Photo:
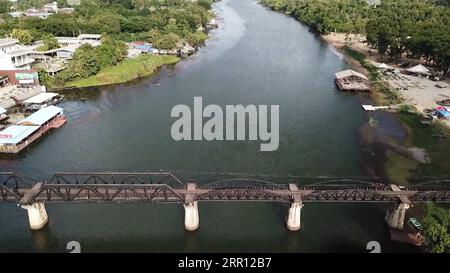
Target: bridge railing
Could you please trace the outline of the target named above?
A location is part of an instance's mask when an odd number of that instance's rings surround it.
[[[22,199],[26,203],[51,201],[94,202],[105,202],[109,201],[126,202],[184,202],[187,195],[194,196],[196,200],[229,200],[270,201],[291,201],[297,197],[306,202],[339,201],[360,201],[391,202],[398,201],[399,195],[407,196],[413,202],[424,202],[428,201],[445,202],[450,199],[450,179],[445,178],[425,181],[425,183],[400,187],[400,192],[393,191],[390,186],[373,180],[353,177],[349,178],[320,177],[308,180],[309,184],[300,183],[298,179],[294,180],[287,176],[283,183],[275,183],[269,180],[261,178],[246,177],[240,178],[228,176],[208,179],[207,184],[205,180],[192,180],[181,179],[170,172],[153,172],[131,173],[112,172],[82,173],[71,173],[67,172],[55,174],[51,179],[41,182],[20,177],[12,173],[0,173],[0,201],[17,201]],[[193,182],[197,185],[188,189],[188,182]],[[296,184],[291,190],[290,184]],[[25,199],[24,193],[28,193]]]
[[[142,184],[148,185],[155,184],[163,184],[168,185],[173,188],[184,188],[185,184],[176,176],[169,172],[138,172],[134,173],[128,172],[108,172],[86,173],[77,173],[65,172],[56,174],[45,184],[70,184],[74,185],[76,184],[80,185],[87,184],[107,184],[122,185],[127,184],[131,185]]]

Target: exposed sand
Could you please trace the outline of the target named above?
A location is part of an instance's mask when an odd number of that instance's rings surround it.
[[[394,75],[384,76],[384,77],[393,89],[398,91],[402,95],[405,103],[415,106],[421,113],[425,109],[431,109],[437,106],[436,102],[445,99],[450,99],[450,87],[443,88],[439,88],[435,86],[437,82],[429,80],[425,78],[401,74]]]
[[[390,85],[392,89],[396,90],[403,99],[405,103],[414,106],[418,111],[423,112],[424,109],[432,109],[437,106],[436,101],[450,98],[450,86],[443,88],[439,88],[435,86],[437,82],[422,77],[400,74],[396,74],[394,75],[384,76],[384,78]],[[367,59],[376,62],[382,62],[386,63],[390,66],[400,70],[400,71],[405,70],[398,67],[395,63],[389,62],[388,57],[380,58],[380,56],[375,49],[370,48],[365,41],[365,37],[362,35],[356,35],[352,34],[348,35],[344,33],[330,33],[332,34],[322,36],[325,40],[339,50],[345,46],[349,46],[354,50],[366,55]],[[411,59],[403,58],[412,63],[419,63],[419,61],[415,59]],[[446,119],[445,123],[450,127],[450,121]]]
[[[347,35],[344,33],[329,33],[331,34],[321,36],[322,38],[337,49],[341,49],[345,46],[349,46],[354,50],[359,52],[365,54],[368,59],[375,61],[380,61],[380,56],[376,49],[371,48],[364,42],[366,38],[362,35],[358,35],[352,34]]]

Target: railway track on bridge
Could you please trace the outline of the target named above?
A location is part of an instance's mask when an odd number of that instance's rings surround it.
[[[216,180],[208,183],[200,183],[196,180],[190,179],[183,180],[169,172],[123,173],[60,173],[47,180],[41,181],[35,181],[23,178],[13,173],[0,173],[0,202],[15,202],[28,210],[32,228],[41,228],[47,217],[44,204],[69,202],[78,203],[102,203],[106,202],[125,203],[183,203],[186,211],[185,225],[188,230],[195,230],[198,226],[198,202],[215,201],[237,201],[286,202],[291,203],[288,220],[288,228],[292,230],[300,229],[300,211],[303,203],[314,202],[376,202],[391,203],[392,207],[386,217],[391,226],[398,228],[403,226],[404,213],[413,203],[432,202],[450,202],[450,180],[446,178],[406,187],[402,187],[395,185],[387,185],[362,179],[336,178],[330,179],[322,178],[320,182],[308,184],[296,183],[286,179],[285,183],[276,183],[266,180],[255,178],[229,178]],[[37,220],[38,224],[33,225],[31,219],[37,214],[42,221]]]
[[[255,201],[278,202],[293,202],[295,197],[300,197],[303,202],[398,202],[401,196],[407,198],[412,202],[450,202],[450,180],[440,180],[425,184],[406,187],[402,188],[398,187],[399,191],[394,191],[391,186],[369,181],[342,179],[325,180],[319,183],[304,185],[288,181],[284,184],[275,183],[265,180],[249,178],[242,178],[224,179],[199,185],[197,181],[190,179],[184,182],[170,172],[151,172],[147,173],[60,173],[45,181],[29,181],[13,173],[0,173],[0,201],[27,204],[38,202],[173,202],[184,203],[189,194],[194,201]],[[188,184],[195,184],[195,188],[188,190]],[[296,185],[296,191],[289,188],[292,183]]]

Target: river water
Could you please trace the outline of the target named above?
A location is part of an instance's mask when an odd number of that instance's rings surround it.
[[[288,16],[268,10],[252,0],[225,0],[215,4],[221,27],[212,33],[212,37],[196,55],[177,64],[175,68],[165,68],[154,77],[131,83],[85,91],[61,104],[70,120],[67,124],[47,135],[19,156],[1,158],[0,171],[14,171],[30,177],[49,178],[54,172],[69,171],[136,171],[171,170],[183,177],[198,177],[206,173],[239,173],[243,175],[295,176],[363,176],[357,129],[367,121],[355,95],[338,92],[333,82],[333,73],[347,67],[341,57],[326,44],[309,32],[307,28]],[[390,241],[383,220],[386,206],[378,204],[324,204],[308,203],[302,210],[302,229],[298,232],[288,232],[284,226],[288,204],[256,203],[199,203],[200,229],[192,233],[185,232],[183,226],[184,212],[180,204],[46,204],[50,222],[43,230],[31,232],[28,227],[26,211],[13,204],[0,204],[0,251],[65,251],[66,242],[74,240],[79,241],[83,251],[101,251],[192,252],[203,251],[226,252],[297,252],[364,251],[368,241],[380,241],[383,251],[409,251],[407,247]],[[202,96],[204,104],[233,104],[280,105],[280,148],[273,152],[259,152],[259,142],[251,141],[187,141],[175,142],[170,136],[170,128],[175,119],[169,117],[173,106],[179,104],[193,105],[193,96]]]

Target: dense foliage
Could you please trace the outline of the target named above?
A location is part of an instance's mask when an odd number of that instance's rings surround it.
[[[422,0],[384,0],[378,8],[374,8],[367,26],[367,39],[370,44],[377,47],[380,54],[387,54],[394,58],[398,58],[404,53],[408,53],[417,57],[423,57],[427,62],[434,65],[445,72],[450,66],[450,9],[446,7],[438,7]]]
[[[77,49],[72,59],[69,63],[67,68],[56,76],[51,83],[51,85],[62,86],[67,82],[96,75],[100,70],[117,64],[126,58],[127,54],[127,45],[122,41],[115,40],[107,35],[103,35],[101,45],[97,47],[93,47],[89,44],[84,44]]]
[[[381,55],[388,55],[393,58],[399,58],[404,52],[417,57],[423,57],[429,64],[433,64],[442,71],[447,71],[450,66],[450,11],[448,0],[381,0],[381,4],[369,6],[365,0],[261,0],[261,3],[273,9],[287,13],[309,26],[315,33],[326,34],[330,32],[360,33],[367,35],[368,44],[376,47]]]
[[[44,44],[37,49],[43,51],[60,47],[54,36],[77,36],[82,33],[102,34],[102,44],[96,48],[86,44],[77,49],[72,60],[68,64],[67,68],[52,79],[45,78],[41,71],[40,76],[45,83],[54,86],[64,86],[67,82],[87,78],[96,74],[101,70],[116,65],[127,57],[127,47],[124,42],[140,40],[151,42],[158,49],[173,49],[181,46],[185,43],[195,46],[205,41],[207,36],[203,31],[212,16],[210,12],[212,0],[201,0],[197,1],[183,0],[81,0],[81,5],[74,6],[75,12],[70,14],[62,13],[53,14],[46,19],[22,16],[18,18],[13,18],[7,14],[12,4],[18,10],[23,10],[42,7],[49,0],[18,0],[15,4],[4,0],[0,0],[0,11],[3,20],[0,24],[0,36],[9,36],[18,39],[20,43],[28,45],[40,39]],[[59,7],[67,5],[65,0],[58,0]]]
[[[450,210],[438,207],[432,204],[427,204],[426,209],[426,215],[423,220],[424,224],[423,234],[425,238],[425,243],[431,252],[440,253],[450,253]]]
[[[29,31],[34,41],[42,39],[42,35],[49,34],[56,36],[76,36],[81,33],[107,34],[116,39],[127,41],[148,39],[150,31],[157,30],[163,39],[170,33],[176,34],[181,39],[192,38],[192,34],[197,32],[200,28],[205,27],[211,16],[210,11],[212,0],[201,0],[197,2],[192,2],[188,0],[82,0],[80,5],[75,7],[75,12],[71,14],[58,13],[50,16],[46,19],[31,17],[12,18],[8,16],[3,16],[5,21],[0,26],[0,36],[10,35],[13,29],[19,29]],[[40,6],[47,1],[20,0],[16,5],[26,7]]]
[[[57,39],[51,34],[44,34],[42,37],[42,39],[43,45],[38,48],[39,51],[45,51],[57,48],[61,47],[60,46]]]
[[[313,31],[321,34],[325,34],[329,32],[337,32],[360,33],[364,32],[369,13],[369,6],[365,0],[279,0],[261,0],[262,4],[278,11],[282,11],[290,14],[297,19],[310,27]]]
[[[32,43],[33,39],[33,38],[29,31],[28,30],[18,29],[13,29],[11,32],[10,36],[13,38],[17,39],[21,44],[28,45]]]
[[[0,0],[0,14],[3,13],[8,12],[10,10],[11,4],[8,0]]]

